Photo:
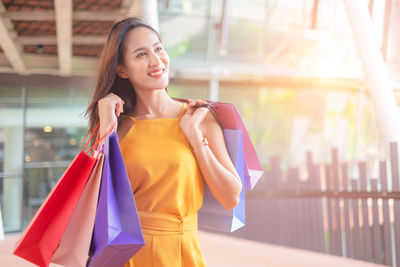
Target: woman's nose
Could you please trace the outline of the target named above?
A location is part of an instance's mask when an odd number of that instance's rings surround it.
[[[153,66],[160,65],[161,60],[159,56],[155,53],[153,53],[155,52],[151,53],[150,60],[150,65]]]

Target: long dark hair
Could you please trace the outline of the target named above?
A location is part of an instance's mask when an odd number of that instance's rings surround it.
[[[91,101],[85,113],[89,120],[88,134],[91,134],[94,130],[99,120],[97,102],[111,92],[121,97],[124,101],[124,113],[129,114],[134,110],[136,102],[136,96],[134,88],[128,79],[123,79],[117,75],[117,66],[124,63],[124,44],[127,34],[133,29],[139,27],[145,27],[153,31],[161,42],[160,34],[150,26],[146,24],[142,18],[136,17],[132,17],[130,18],[124,19],[115,23],[111,29],[101,55],[100,59],[100,63],[96,78],[96,83]]]

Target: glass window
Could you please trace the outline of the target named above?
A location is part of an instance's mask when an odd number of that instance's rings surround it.
[[[23,226],[24,228],[35,213],[75,156],[79,153],[82,148],[83,140],[86,133],[87,121],[84,115],[89,99],[89,91],[78,88],[50,88],[32,87],[28,89],[27,100],[27,115],[25,135],[25,152],[24,156],[25,164],[24,195]]]
[[[260,45],[260,38],[262,37],[263,27],[262,25],[249,21],[244,20],[244,21],[230,19],[228,22],[228,40],[225,47],[221,47],[216,55],[216,61],[233,62],[251,62],[256,63],[258,60]]]
[[[16,87],[0,87],[0,175],[0,189],[1,209],[4,220],[3,223],[5,232],[19,231],[21,227],[22,194],[23,180],[23,118],[24,114],[23,110],[24,102],[24,89]]]
[[[208,36],[208,18],[204,16],[174,15],[166,14],[159,14],[160,24],[160,32],[165,50],[166,50],[171,60],[181,59],[182,60],[196,60],[200,62],[205,60],[207,58]]]
[[[221,83],[220,92],[220,101],[234,103],[238,110],[249,133],[262,165],[267,168],[271,157],[279,155],[286,166],[302,166],[305,162],[306,152],[311,151],[317,163],[330,162],[331,148],[337,148],[340,153],[339,157],[346,161],[371,159],[380,155],[380,145],[383,141],[377,126],[377,122],[371,101],[365,94],[354,91],[325,87],[305,87],[301,86],[294,88],[269,85]]]
[[[194,81],[190,82],[180,83],[176,81],[173,81],[169,84],[168,89],[168,94],[172,97],[176,98],[191,99],[207,99],[208,97],[208,84],[204,82],[203,83]]]
[[[198,0],[163,0],[159,1],[159,12],[163,14],[184,14],[198,16],[198,15],[202,16],[206,16],[208,14],[209,10],[209,5],[210,1]]]

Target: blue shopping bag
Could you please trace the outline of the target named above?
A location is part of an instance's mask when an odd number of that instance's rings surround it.
[[[103,150],[104,160],[101,185],[98,202],[92,240],[92,255],[88,265],[90,267],[100,266],[105,267],[115,267],[122,266],[145,244],[133,194],[118,142],[118,137],[115,131],[106,137]]]

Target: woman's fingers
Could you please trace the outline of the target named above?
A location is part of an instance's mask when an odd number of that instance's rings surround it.
[[[197,100],[194,100],[188,104],[187,113],[189,114],[193,114],[197,111],[200,106],[201,108],[201,105],[203,105],[207,104],[207,101],[199,99],[195,99]]]
[[[123,114],[123,101],[121,100],[117,102],[116,105],[116,110],[115,112],[117,116],[118,118],[122,112]]]
[[[123,114],[123,106],[125,102],[118,96],[113,93],[109,93],[107,96],[100,100],[106,103],[112,110],[113,108],[113,113],[118,117],[122,112]]]
[[[188,105],[188,107],[186,111],[186,114],[191,116],[195,116],[195,120],[197,121],[201,121],[206,115],[208,111],[208,109],[206,108],[197,108],[202,105],[207,104],[207,101],[201,100],[202,99],[198,99],[191,101]]]
[[[195,110],[196,114],[199,113],[199,117],[202,118],[204,118],[208,112],[208,109],[204,107],[203,108],[199,108]]]
[[[207,101],[199,99],[195,99],[197,100],[194,100],[190,102],[189,101],[188,107],[192,108],[197,106],[200,105],[207,104]]]
[[[195,102],[195,106],[207,104],[207,101],[198,99],[193,102]]]
[[[99,114],[101,132],[104,134],[111,126],[116,124],[115,123],[118,116],[119,117],[122,112],[123,114],[123,109],[124,101],[118,96],[112,93],[110,93],[98,101],[98,116]]]

